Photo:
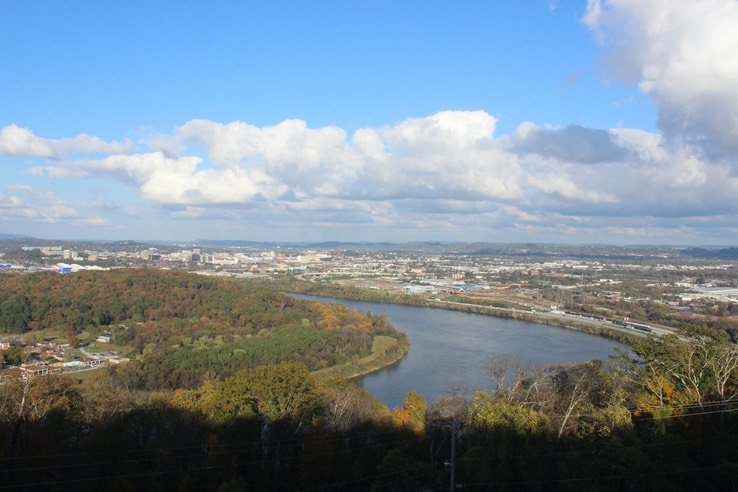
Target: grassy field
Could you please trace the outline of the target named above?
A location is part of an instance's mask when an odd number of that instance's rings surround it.
[[[92,342],[84,349],[89,352],[119,352],[122,354],[126,354],[130,352],[134,347],[129,346],[116,345],[111,343],[97,342]]]
[[[63,374],[69,377],[74,380],[83,381],[91,378],[98,374],[105,367],[97,367],[93,368],[85,369],[79,371],[67,372]]]
[[[378,335],[374,337],[372,348],[372,354],[360,359],[358,363],[370,363],[385,355],[388,351],[390,349],[397,345],[398,341],[396,338],[388,336]]]
[[[397,361],[394,359],[390,359],[387,355],[390,350],[396,347],[399,342],[395,337],[378,335],[374,337],[373,341],[371,354],[354,361],[344,364],[314,371],[313,375],[321,379],[336,378],[350,378],[355,377],[378,370]]]

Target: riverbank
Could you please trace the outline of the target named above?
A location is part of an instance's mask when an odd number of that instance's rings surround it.
[[[605,337],[625,344],[630,345],[637,339],[647,335],[641,333],[633,332],[602,321],[592,320],[583,317],[579,318],[571,315],[531,312],[514,309],[453,302],[435,299],[428,301],[427,307],[451,310],[518,320],[569,329],[581,332]]]
[[[492,384],[485,370],[491,359],[500,356],[512,356],[521,367],[547,367],[593,360],[605,361],[616,354],[616,347],[627,348],[624,344],[599,336],[591,336],[583,332],[515,319],[436,308],[404,305],[397,303],[381,303],[322,297],[295,295],[299,298],[342,304],[350,309],[387,317],[398,330],[406,334],[411,343],[411,349],[398,363],[351,380],[392,408],[402,405],[408,391],[420,392],[429,402],[450,395],[472,398],[475,391],[492,389]]]
[[[635,340],[646,335],[625,329],[609,323],[566,315],[557,315],[550,313],[539,313],[510,308],[453,302],[427,298],[411,294],[394,294],[382,291],[352,288],[334,284],[318,284],[310,282],[292,282],[289,286],[289,290],[296,293],[321,297],[330,297],[356,301],[375,302],[433,308],[471,313],[530,322],[550,326],[554,326],[603,337],[631,346]]]
[[[398,363],[408,352],[410,345],[406,338],[400,339],[388,336],[378,335],[373,340],[371,353],[364,357],[347,363],[318,370],[311,373],[318,379],[353,379],[376,372]]]

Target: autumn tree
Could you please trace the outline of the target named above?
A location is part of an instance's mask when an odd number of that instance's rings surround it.
[[[692,403],[702,406],[707,403],[734,401],[738,396],[738,345],[728,341],[727,336],[713,330],[701,328],[682,329],[677,335],[657,337],[649,337],[635,344],[633,350],[643,366],[645,389],[660,405]],[[688,398],[678,397],[679,392]]]
[[[423,432],[425,428],[427,405],[425,398],[421,394],[414,391],[409,391],[403,400],[404,404],[402,407],[396,407],[393,412],[393,420],[397,426],[408,428],[414,432],[419,433]]]

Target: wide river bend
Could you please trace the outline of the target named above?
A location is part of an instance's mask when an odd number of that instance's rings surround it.
[[[349,300],[293,294],[297,298],[339,303],[356,310],[376,314],[386,314],[397,329],[407,334],[411,343],[409,353],[397,363],[378,371],[355,379],[357,385],[366,389],[391,409],[400,405],[408,390],[420,391],[429,403],[440,397],[455,394],[468,397],[476,389],[492,389],[492,385],[484,370],[490,354],[510,354],[525,364],[541,365],[597,359],[606,360],[620,344],[607,338],[563,328],[492,316],[432,308]]]

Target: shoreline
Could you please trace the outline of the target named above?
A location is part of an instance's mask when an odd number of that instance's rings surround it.
[[[589,323],[583,319],[577,319],[573,317],[563,318],[562,319],[542,316],[540,314],[508,308],[503,308],[473,304],[453,303],[449,301],[433,300],[428,300],[428,307],[464,312],[517,320],[567,329],[589,334],[600,336],[626,344],[631,344],[634,337],[642,337],[646,334],[632,332],[613,326],[602,326],[598,323]]]
[[[537,314],[513,309],[471,304],[454,303],[447,301],[428,299],[413,299],[413,302],[397,302],[360,299],[355,297],[332,295],[328,296],[311,293],[290,292],[286,294],[294,294],[310,296],[318,298],[368,302],[373,302],[381,304],[402,305],[440,309],[511,319],[572,330],[592,335],[601,336],[631,346],[636,337],[642,338],[645,334],[627,332],[616,327],[600,326],[572,318],[560,319],[544,317]],[[351,362],[331,368],[322,369],[313,373],[318,378],[324,378],[337,377],[349,381],[378,372],[399,363],[409,352],[411,345],[409,341],[403,352],[399,357],[378,366],[364,369],[357,367],[358,372],[343,376],[340,368],[349,369],[352,363]],[[320,371],[325,371],[325,375],[320,375]]]
[[[410,350],[411,345],[408,340],[401,354],[395,358],[386,362],[382,362],[378,365],[372,367],[368,361],[368,366],[361,367],[361,360],[358,360],[355,367],[353,362],[349,362],[336,366],[320,369],[310,373],[318,379],[329,379],[335,377],[349,381],[363,376],[377,372],[394,365],[400,362]],[[347,375],[342,375],[343,370],[349,373]],[[375,354],[373,353],[366,357],[371,357]],[[350,371],[353,367],[357,371]]]
[[[399,363],[407,354],[410,350],[410,345],[408,345],[406,350],[397,358],[379,366],[368,369],[363,369],[357,373],[353,373],[348,376],[343,376],[339,375],[335,377],[349,381],[378,372]],[[323,369],[319,369],[311,374],[318,379],[329,379],[335,376],[331,374],[332,370],[336,372],[340,372],[340,368],[347,368],[346,366],[352,364],[348,362],[339,366],[330,367]],[[328,374],[323,375],[319,374],[321,370],[324,371]]]
[[[560,319],[540,316],[540,314],[508,308],[503,308],[471,304],[456,303],[432,299],[422,299],[414,298],[409,302],[402,302],[397,299],[378,300],[374,299],[363,299],[358,296],[341,296],[334,292],[329,295],[325,295],[308,292],[293,292],[297,294],[329,299],[338,299],[385,304],[404,305],[448,310],[512,319],[549,326],[553,326],[607,338],[631,346],[636,338],[642,338],[645,334],[631,332],[612,326],[603,326],[571,318]]]
[[[409,342],[400,356],[395,359],[389,362],[378,367],[372,368],[357,374],[351,376],[346,379],[350,380],[355,379],[359,377],[365,376],[382,370],[397,364],[408,354],[411,346]]]

